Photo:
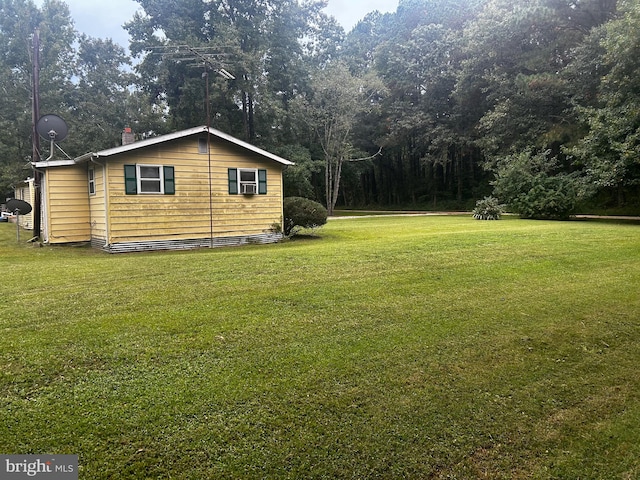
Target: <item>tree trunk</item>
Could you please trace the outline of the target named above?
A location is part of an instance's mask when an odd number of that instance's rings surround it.
[[[245,140],[249,141],[249,136],[248,113],[248,93],[243,91],[241,97],[242,97],[243,127],[245,138]]]
[[[331,204],[331,212],[333,213],[336,204],[338,199],[339,189],[340,184],[341,172],[343,161],[339,159],[334,173],[335,177],[333,181],[333,194]]]
[[[250,93],[248,96],[248,141],[251,142],[255,139],[255,129],[254,108],[253,96]]]
[[[618,183],[617,190],[617,206],[620,207],[624,206],[625,201],[624,200],[624,189],[622,185]]]
[[[325,162],[325,197],[327,210],[329,216],[333,215],[333,209],[331,204],[332,194],[331,182],[332,174],[332,163],[330,158],[326,157]]]
[[[460,203],[463,199],[463,154],[460,148],[456,147],[455,151],[456,157],[455,161],[457,166],[457,199]]]

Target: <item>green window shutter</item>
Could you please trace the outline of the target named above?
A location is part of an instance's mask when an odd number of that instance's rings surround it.
[[[171,195],[175,194],[175,188],[174,167],[172,166],[163,166],[164,184],[164,193]]]
[[[238,194],[238,174],[237,169],[232,168],[228,168],[228,182],[229,194]]]
[[[263,169],[259,169],[258,172],[258,193],[261,194],[267,194],[267,171]]]
[[[136,165],[124,165],[125,189],[126,194],[137,194],[137,186],[136,169]]]

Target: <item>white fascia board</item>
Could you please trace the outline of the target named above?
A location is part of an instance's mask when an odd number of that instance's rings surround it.
[[[46,161],[32,162],[32,165],[36,168],[43,168],[63,166],[70,166],[76,164],[75,160],[64,159],[66,160],[56,160]]]
[[[126,145],[100,151],[92,155],[96,158],[106,157],[146,147],[151,146],[201,133],[206,133],[208,129],[210,135],[227,141],[248,150],[275,161],[283,165],[294,165],[294,163],[257,147],[218,130],[204,126],[189,129],[136,142]]]
[[[197,127],[169,134],[138,141],[130,144],[103,150],[95,153],[95,157],[106,157],[146,147],[185,137],[206,131],[206,127]]]
[[[32,166],[36,168],[43,168],[65,166],[70,166],[75,165],[88,160],[96,156],[96,153],[90,152],[74,159],[66,159],[32,162]]]

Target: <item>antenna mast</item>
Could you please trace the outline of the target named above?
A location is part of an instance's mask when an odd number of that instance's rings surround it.
[[[40,47],[39,28],[35,28],[33,38],[33,57],[32,100],[33,111],[32,112],[32,162],[36,162],[40,160],[40,145],[39,136],[36,129],[37,122],[40,118],[39,107],[39,57]],[[33,232],[34,235],[33,240],[39,242],[41,234],[41,173],[34,167],[33,171],[34,181]]]

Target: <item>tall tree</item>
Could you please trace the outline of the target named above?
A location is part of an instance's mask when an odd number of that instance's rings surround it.
[[[598,40],[596,51],[591,50],[592,55],[588,60],[592,69],[597,65],[603,74],[597,87],[595,99],[578,106],[581,119],[587,127],[587,134],[570,151],[584,167],[590,181],[598,187],[615,192],[615,197],[619,206],[625,202],[625,189],[640,186],[640,158],[638,154],[640,147],[640,81],[637,74],[640,69],[640,4],[632,1],[621,2],[621,13],[619,17],[609,22],[591,35]]]
[[[542,150],[549,148],[558,154],[560,144],[570,141],[575,132],[576,119],[571,106],[573,90],[566,76],[560,75],[572,60],[572,50],[580,44],[593,26],[606,20],[615,3],[609,0],[586,0],[578,2],[570,0],[538,0],[522,3],[505,0],[489,0],[476,18],[465,29],[465,60],[459,75],[460,90],[482,91],[483,112],[477,123],[478,130],[482,135],[480,142],[489,158],[521,150],[530,146]]]
[[[328,213],[332,215],[338,199],[343,166],[345,162],[360,160],[368,157],[357,158],[357,151],[354,147],[353,133],[359,119],[376,108],[384,94],[384,85],[375,77],[358,78],[352,74],[344,63],[332,63],[317,73],[312,80],[311,94],[304,98],[300,98],[298,107],[301,120],[306,122],[315,134],[324,156],[325,164],[325,196]]]
[[[65,143],[74,153],[83,150],[104,148],[119,145],[122,129],[134,120],[128,116],[126,109],[129,96],[129,88],[133,83],[132,74],[125,69],[131,64],[123,48],[109,39],[105,40],[92,38],[85,35],[79,35],[76,66],[75,88],[68,94],[68,116],[73,126],[73,134]]]
[[[148,91],[167,103],[177,128],[202,123],[203,101],[201,71],[190,66],[195,62],[161,54],[179,45],[186,45],[211,58],[212,62],[231,71],[236,79],[223,87],[217,85],[212,96],[217,126],[251,141],[256,141],[282,123],[284,117],[276,109],[284,109],[306,77],[304,70],[304,42],[312,44],[317,32],[315,28],[325,17],[321,10],[325,3],[317,0],[302,3],[297,0],[222,0],[181,2],[177,9],[173,0],[137,0],[144,9],[144,14],[138,14],[126,26],[132,38],[131,50],[134,54],[144,56],[138,70]]]
[[[393,196],[398,203],[423,203],[428,196],[435,204],[441,190],[461,202],[466,190],[471,189],[474,155],[474,150],[466,112],[461,111],[459,99],[453,95],[460,63],[463,25],[472,18],[477,2],[461,2],[457,0],[412,0],[400,2],[397,13],[388,20],[392,34],[375,49],[375,66],[391,92],[386,103],[388,144],[395,147],[390,150],[397,161],[390,171],[397,176],[392,183],[400,183]]]
[[[32,158],[32,95],[33,49],[32,38],[37,27],[40,32],[40,101],[42,113],[65,113],[68,105],[66,95],[72,86],[73,68],[73,42],[75,35],[68,8],[65,3],[55,0],[47,0],[39,10],[31,0],[0,0],[0,50],[4,53],[0,58],[0,75],[3,90],[3,101],[0,107],[0,126],[4,133],[0,141],[0,190],[4,196],[11,195],[14,186],[29,174],[28,163]]]

